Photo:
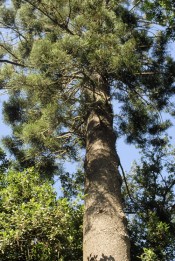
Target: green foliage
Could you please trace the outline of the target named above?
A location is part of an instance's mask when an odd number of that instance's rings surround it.
[[[31,261],[38,260],[48,261],[55,260],[81,260],[82,250],[81,244],[82,240],[82,229],[81,225],[82,219],[82,206],[75,203],[70,203],[65,199],[56,199],[56,195],[50,182],[42,182],[38,174],[32,169],[28,169],[22,172],[18,172],[11,170],[7,173],[1,173],[1,177],[4,181],[5,186],[2,187],[2,182],[0,193],[1,202],[0,225],[1,230],[0,235],[0,252],[1,260],[24,260],[33,260]]]
[[[63,191],[63,193],[64,197],[69,198],[76,197],[82,195],[83,195],[84,187],[84,173],[82,169],[76,169],[78,170],[74,173],[68,173],[63,172],[59,175],[59,179],[60,179]]]
[[[161,261],[170,261],[175,259],[175,241],[174,232],[175,227],[174,216],[175,215],[174,202],[175,197],[174,188],[175,181],[174,176],[175,167],[174,160],[174,149],[171,148],[167,140],[162,146],[156,144],[151,147],[149,145],[142,149],[142,156],[140,164],[134,164],[132,171],[128,177],[131,183],[129,183],[131,198],[128,198],[126,207],[127,211],[133,213],[129,218],[129,227],[131,235],[132,249],[132,261],[139,260],[146,261],[150,260]]]
[[[142,10],[146,15],[146,19],[147,19],[152,22],[157,23],[165,28],[166,34],[168,38],[173,38],[174,40],[175,34],[174,26],[175,12],[175,4],[173,0],[158,0],[152,1],[146,0],[148,1],[143,1],[139,2],[140,5]]]
[[[0,148],[0,173],[4,173],[8,168],[10,163],[6,156],[6,155],[2,148]]]
[[[157,259],[157,257],[153,250],[149,249],[146,249],[145,247],[144,252],[141,256],[141,260],[146,261],[156,261]]]
[[[25,168],[32,167],[34,166],[36,171],[40,173],[41,177],[45,179],[45,178],[52,179],[54,174],[57,174],[62,172],[62,170],[61,166],[58,167],[55,162],[54,157],[53,159],[52,155],[48,155],[47,153],[39,155],[35,153],[35,148],[32,148],[26,152],[23,146],[24,142],[14,136],[10,137],[11,136],[6,136],[3,140],[4,145],[7,146],[10,153],[11,154],[15,156],[15,160],[13,162],[13,167],[17,170],[24,170]],[[33,157],[31,157],[32,152],[33,153]]]

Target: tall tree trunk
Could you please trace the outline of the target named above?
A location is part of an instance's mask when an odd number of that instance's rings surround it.
[[[87,124],[86,149],[85,174],[86,172],[85,189],[85,205],[84,224],[83,261],[108,261],[130,261],[130,244],[126,226],[126,219],[122,209],[121,186],[121,178],[118,169],[118,158],[115,147],[116,137],[113,128],[113,115],[108,90],[103,82],[103,87],[97,88],[93,94],[95,98],[92,108],[88,115]]]

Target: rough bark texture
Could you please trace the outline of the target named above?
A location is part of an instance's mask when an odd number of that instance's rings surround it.
[[[129,239],[126,227],[126,219],[122,209],[122,201],[120,189],[121,187],[121,178],[118,169],[118,159],[115,148],[116,137],[113,128],[113,116],[111,106],[109,100],[109,95],[105,89],[107,89],[104,85],[103,88],[97,88],[95,95],[95,102],[93,108],[90,112],[87,121],[86,153],[85,170],[86,174],[85,187],[85,204],[84,227],[84,238],[83,261],[130,261],[130,248]]]

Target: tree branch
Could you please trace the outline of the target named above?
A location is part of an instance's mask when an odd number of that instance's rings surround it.
[[[23,64],[21,64],[17,62],[10,61],[6,59],[0,59],[0,63],[8,63],[13,65],[23,67],[27,67]]]

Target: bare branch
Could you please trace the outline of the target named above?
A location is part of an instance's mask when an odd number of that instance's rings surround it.
[[[27,67],[23,64],[21,64],[17,62],[10,61],[6,59],[0,59],[0,63],[8,63],[13,65],[23,67]]]
[[[6,52],[10,54],[17,60],[19,60],[17,56],[13,53],[12,52],[12,51],[7,48],[7,47],[2,44],[0,44],[0,48],[1,47],[6,51],[8,51]]]

